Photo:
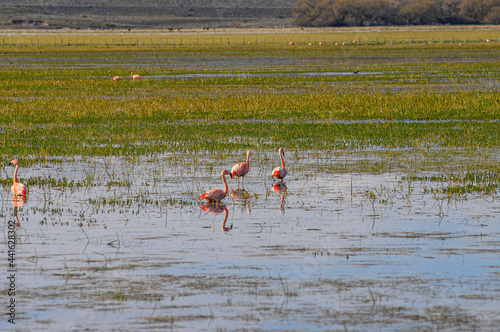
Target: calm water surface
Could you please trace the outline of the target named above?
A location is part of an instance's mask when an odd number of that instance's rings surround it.
[[[274,186],[269,171],[280,162],[275,155],[269,155],[270,162],[258,158],[253,162],[243,190],[236,180],[228,179],[230,194],[221,206],[202,205],[195,199],[205,190],[222,187],[220,169],[231,167],[237,160],[224,160],[212,167],[196,168],[187,164],[174,165],[160,158],[80,160],[55,165],[36,165],[21,169],[20,178],[64,178],[75,183],[93,183],[81,187],[31,186],[28,200],[23,205],[12,201],[7,187],[2,192],[3,242],[5,248],[8,221],[18,218],[16,254],[16,329],[20,331],[139,330],[290,330],[447,330],[464,329],[493,330],[500,322],[500,254],[500,202],[497,195],[470,194],[459,196],[430,192],[443,184],[420,181],[407,182],[403,173],[371,174],[315,172],[314,160],[295,168],[291,163],[284,186]],[[7,273],[7,252],[3,250],[3,276]],[[12,328],[3,316],[0,329]],[[11,168],[3,168],[4,177],[11,176]]]

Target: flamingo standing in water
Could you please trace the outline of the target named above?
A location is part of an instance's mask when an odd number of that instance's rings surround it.
[[[122,80],[123,78],[119,76],[111,76],[113,75],[109,76],[113,81]]]
[[[234,165],[231,169],[231,178],[232,180],[234,176],[238,177],[238,185],[239,183],[239,178],[243,176],[243,187],[244,185],[244,179],[246,174],[248,174],[249,170],[249,160],[251,152],[247,150],[247,155],[246,162],[241,162]]]
[[[13,177],[13,185],[11,186],[11,190],[14,196],[20,196],[25,197],[27,193],[27,189],[25,185],[22,183],[18,182],[18,180],[17,175],[19,166],[19,162],[16,158],[9,163],[9,165],[16,165]]]
[[[202,200],[204,199],[210,202],[219,202],[226,197],[226,195],[228,192],[228,187],[225,179],[225,175],[229,175],[228,171],[224,169],[221,173],[221,175],[224,185],[224,191],[223,191],[219,189],[212,189],[207,191],[201,195],[198,199],[198,200]]]
[[[135,80],[136,79],[142,79],[142,77],[136,74],[133,74],[133,70],[130,70],[131,75],[130,76],[131,78]]]
[[[278,166],[273,169],[272,178],[280,179],[282,182],[283,180],[287,174],[287,170],[286,170],[284,161],[283,156],[284,158],[284,152],[282,148],[280,146],[279,150],[279,154],[281,159],[281,166]]]

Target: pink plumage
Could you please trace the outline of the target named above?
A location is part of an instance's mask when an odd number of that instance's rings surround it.
[[[240,177],[243,177],[243,184],[245,175],[247,175],[249,171],[249,160],[251,152],[247,150],[247,155],[246,162],[241,162],[234,165],[231,169],[230,175],[232,180],[234,176],[238,177],[238,183]]]
[[[210,202],[218,202],[225,198],[228,191],[228,187],[225,179],[225,175],[229,175],[229,173],[226,169],[221,172],[221,176],[224,184],[224,191],[219,189],[212,189],[207,191],[201,195],[198,199],[198,200],[202,200],[204,199]]]
[[[11,186],[11,190],[14,196],[26,196],[27,192],[27,187],[22,183],[18,182],[17,175],[18,174],[19,162],[16,158],[9,163],[9,165],[14,165],[16,166],[13,177],[13,185]]]
[[[283,181],[283,180],[287,174],[287,171],[285,167],[284,158],[284,152],[282,148],[280,146],[279,151],[279,153],[281,161],[281,166],[278,166],[273,169],[272,178],[275,178],[280,180]]]
[[[131,75],[130,76],[131,78],[135,80],[136,79],[142,79],[142,77],[136,74],[133,74],[133,70],[130,70]]]

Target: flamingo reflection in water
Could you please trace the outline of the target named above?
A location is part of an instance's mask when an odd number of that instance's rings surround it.
[[[233,190],[235,189],[231,188],[231,196],[236,205],[238,203],[236,202],[241,202],[242,209],[245,205],[247,209],[247,214],[249,215],[251,214],[250,203],[250,194],[244,189],[239,189]]]
[[[228,212],[227,208],[224,203],[212,202],[206,202],[208,203],[203,203],[200,205],[200,209],[210,214],[218,215],[219,214],[223,212],[224,212],[224,217],[221,229],[223,232],[227,232],[233,228],[233,227],[232,223],[229,227],[226,227],[226,224],[228,216]]]
[[[13,195],[12,197],[13,211],[15,222],[15,227],[19,227],[21,226],[18,218],[18,207],[21,207],[25,205],[26,201],[26,196],[19,196]]]
[[[281,199],[279,207],[280,212],[281,212],[283,215],[285,211],[284,209],[285,199],[287,191],[287,188],[286,183],[282,182],[275,182],[272,187],[274,192],[277,193],[281,194]]]

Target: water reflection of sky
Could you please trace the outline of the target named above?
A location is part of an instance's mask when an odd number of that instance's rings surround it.
[[[485,306],[469,306],[475,298],[493,295],[487,302],[498,309],[496,280],[499,272],[498,237],[500,233],[498,200],[493,196],[468,195],[466,199],[424,193],[424,183],[412,182],[411,192],[400,174],[322,174],[311,177],[307,167],[295,168],[286,180],[287,188],[285,195],[272,189],[272,182],[261,162],[253,166],[245,182],[246,197],[226,197],[227,225],[234,225],[230,231],[221,231],[225,213],[207,213],[194,198],[205,189],[223,187],[219,176],[186,166],[172,167],[163,162],[134,164],[119,158],[103,158],[92,171],[84,161],[23,170],[22,176],[51,176],[53,172],[78,182],[90,176],[102,179],[103,185],[72,189],[31,187],[28,203],[17,208],[21,226],[18,230],[17,262],[20,273],[18,284],[23,293],[24,326],[39,327],[37,320],[48,319],[54,322],[48,326],[62,326],[61,315],[69,307],[79,308],[78,324],[98,324],[101,328],[141,326],[144,317],[153,314],[154,301],[115,301],[96,297],[95,292],[106,294],[112,286],[110,282],[142,285],[144,280],[151,280],[145,291],[163,292],[164,298],[158,306],[169,306],[171,294],[185,310],[171,309],[177,314],[205,311],[209,307],[220,313],[219,301],[227,301],[227,297],[211,287],[194,290],[186,280],[206,280],[226,278],[231,285],[233,306],[213,320],[222,326],[231,327],[238,312],[255,312],[242,304],[249,301],[256,307],[282,299],[282,282],[300,295],[289,299],[289,310],[311,305],[317,311],[341,309],[338,301],[345,295],[344,308],[364,305],[355,298],[369,299],[369,291],[386,295],[386,305],[400,305],[415,311],[427,308],[430,302],[448,305],[459,303],[473,314],[487,315]],[[271,315],[261,314],[260,323],[266,327],[308,326],[300,311],[295,318],[277,319]],[[244,296],[254,288],[237,289],[229,280],[253,281],[272,296]],[[119,178],[130,178],[131,186],[106,186],[106,180],[112,176],[112,169]],[[7,221],[14,215],[10,196],[3,194],[2,212]],[[181,277],[176,291],[161,280],[167,276]],[[338,283],[355,283],[346,289],[352,296],[334,290]],[[86,310],[86,293],[92,294],[95,311]],[[206,320],[194,320],[192,327],[205,328]],[[371,201],[366,191],[376,192],[378,199]],[[229,181],[230,188],[237,189],[237,181]],[[114,199],[116,204],[102,203]],[[106,305],[116,309],[107,311]],[[191,296],[180,296],[187,291]]]

